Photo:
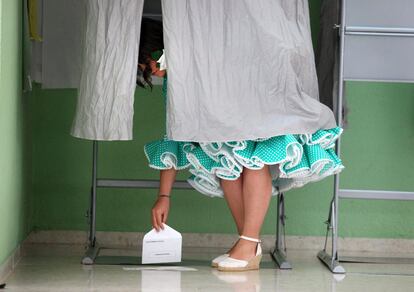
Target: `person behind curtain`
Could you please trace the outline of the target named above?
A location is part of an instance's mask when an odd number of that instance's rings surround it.
[[[170,197],[173,185],[177,176],[177,172],[190,167],[190,163],[187,158],[183,147],[193,145],[191,142],[180,142],[167,139],[165,135],[163,139],[158,140],[147,143],[144,147],[144,151],[151,168],[159,170],[160,184],[157,197],[151,211],[151,218],[152,226],[158,231],[164,228],[162,224],[167,222],[170,206]],[[163,77],[163,90],[164,102],[167,97],[167,74],[165,68],[160,68],[160,64],[156,62],[162,57],[163,43],[162,22],[153,19],[143,18],[142,23],[139,56],[139,66],[137,74],[137,84],[143,88],[152,87],[152,80],[151,76]],[[241,190],[241,177],[237,180],[222,180],[221,184],[237,228],[239,234],[242,234],[243,228],[243,210],[239,195]],[[234,247],[234,246],[224,254],[217,257],[212,260],[212,266],[216,267],[219,260],[228,256]]]
[[[158,231],[167,220],[170,207],[170,193],[178,170],[189,168],[191,175],[188,181],[198,191],[211,197],[224,197],[234,219],[240,237],[228,251],[212,260],[212,266],[221,271],[239,271],[259,269],[262,252],[259,235],[270,202],[271,196],[295,187],[300,187],[309,182],[319,180],[342,170],[343,166],[333,149],[334,143],[343,130],[337,127],[325,130],[321,129],[313,134],[294,134],[275,136],[270,138],[239,141],[214,142],[176,141],[169,139],[165,135],[163,139],[150,142],[145,145],[144,149],[150,167],[160,170],[160,187],[156,201],[151,209],[152,224]],[[168,99],[167,90],[168,68],[164,71],[165,56],[163,52],[162,23],[153,20],[143,19],[141,34],[137,84],[142,87],[151,86],[151,75],[164,77],[163,91],[166,102]],[[156,63],[161,61],[160,68]]]

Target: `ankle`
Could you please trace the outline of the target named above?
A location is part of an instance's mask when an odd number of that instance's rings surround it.
[[[259,246],[261,242],[261,240],[259,237],[259,236],[254,237],[252,236],[248,236],[244,234],[239,236],[239,241],[240,245],[239,246],[245,250],[256,250]]]
[[[262,241],[260,239],[256,237],[257,238],[253,237],[250,237],[242,235],[241,237],[240,235],[238,240],[242,242],[254,243],[258,243]]]
[[[243,232],[239,234],[239,238],[241,236],[248,237],[244,240],[252,239],[251,240],[255,239],[260,240],[260,234],[249,232],[251,233],[247,232]]]
[[[253,254],[256,252],[259,243],[249,241],[241,240],[237,245],[235,249],[236,250],[237,250],[240,252],[249,254]],[[232,253],[234,251],[233,249]]]

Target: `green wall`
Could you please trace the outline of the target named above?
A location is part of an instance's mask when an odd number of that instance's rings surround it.
[[[341,177],[341,188],[414,190],[412,166],[414,162],[412,147],[414,143],[414,124],[412,120],[414,109],[414,86],[410,84],[352,83],[347,86],[348,99],[350,108],[349,127],[343,134],[343,162],[346,167]],[[85,214],[88,205],[91,177],[91,160],[92,142],[70,137],[69,132],[74,113],[76,92],[72,90],[41,90],[36,87],[34,99],[34,181],[36,200],[35,229],[87,230]],[[138,89],[135,101],[134,141],[124,142],[105,142],[100,144],[99,176],[109,178],[136,178],[155,179],[158,175],[157,171],[149,169],[142,150],[145,142],[162,137],[164,121],[160,88],[156,87],[152,93]],[[414,202],[359,200],[341,200],[340,211],[340,236],[414,238],[413,224],[406,224],[411,220],[414,209]],[[156,194],[156,190],[110,189],[100,189],[98,193],[97,229],[107,231],[145,231],[150,229],[150,210]],[[169,223],[182,232],[206,232],[229,233],[236,231],[224,200],[219,198],[210,198],[193,191],[176,191],[173,194]],[[332,188],[332,177],[309,185],[301,189],[289,191],[286,196],[288,222],[287,233],[294,235],[323,235]],[[262,234],[273,234],[275,227],[276,200],[273,199],[262,230]],[[180,179],[186,178],[186,173],[182,173]]]
[[[2,0],[0,6],[0,151],[0,260],[1,265],[31,230],[31,215],[33,204],[31,194],[31,144],[29,102],[29,96],[22,94],[22,39],[21,35],[22,27],[22,8],[21,1],[11,0]]]

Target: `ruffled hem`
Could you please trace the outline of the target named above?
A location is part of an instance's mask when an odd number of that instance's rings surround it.
[[[164,139],[153,141],[144,145],[144,151],[149,163],[149,167],[160,170],[164,170],[173,168],[177,170],[185,169],[191,166],[183,149],[184,149],[185,145],[191,143],[171,140],[164,138]]]
[[[213,197],[223,197],[223,192],[221,188],[219,179],[236,180],[241,174],[244,167],[251,169],[262,169],[266,164],[270,166],[273,187],[272,196],[290,189],[301,187],[310,182],[316,182],[326,177],[340,172],[344,167],[334,150],[335,142],[342,133],[342,128],[337,127],[326,130],[319,130],[312,134],[298,134],[277,136],[267,139],[263,139],[217,143],[185,143],[183,149],[191,166],[190,171],[192,176],[187,180],[194,188],[203,194]]]

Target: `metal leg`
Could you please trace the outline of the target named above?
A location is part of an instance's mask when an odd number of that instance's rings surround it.
[[[328,224],[327,229],[324,249],[317,254],[318,258],[334,273],[338,273],[340,274],[345,273],[345,269],[339,265],[338,258],[337,238],[338,236],[338,215],[339,193],[339,174],[335,174],[334,179],[334,194],[331,203],[328,219],[326,223]],[[336,119],[339,127],[342,127],[343,114],[342,109],[343,111],[344,81],[344,42],[345,28],[346,10],[345,12],[346,4],[346,0],[342,0],[341,7],[341,25],[335,26],[335,28],[339,28],[340,43],[339,50],[339,74],[338,93],[336,111]],[[332,234],[331,239],[332,240],[331,255],[328,254],[326,250],[330,230]],[[340,157],[340,138],[337,139],[335,149],[337,156]]]
[[[127,179],[99,179],[97,175],[98,159],[98,141],[93,141],[93,154],[92,177],[92,184],[90,194],[90,204],[86,214],[89,226],[88,243],[87,251],[80,262],[85,265],[90,265],[95,264],[99,253],[100,247],[96,241],[96,212],[97,190],[99,187],[108,188],[159,188],[159,180]],[[191,185],[186,181],[176,181],[173,186],[174,189],[193,189]]]
[[[330,211],[328,216],[328,220],[326,221],[327,225],[327,229],[324,247],[324,249],[319,252],[317,256],[332,272],[337,274],[341,274],[345,273],[345,269],[340,265],[338,260],[337,241],[337,217],[338,213],[337,202],[337,193],[335,193],[330,206]],[[331,255],[327,251],[327,245],[329,236],[329,232],[331,232]]]
[[[89,223],[90,230],[89,231],[89,238],[88,249],[85,254],[82,260],[82,264],[86,264],[86,265],[94,263],[99,251],[99,247],[96,243],[96,208],[97,186],[97,169],[98,147],[98,142],[94,140],[93,145],[93,158],[92,181],[90,205],[87,215]]]
[[[285,223],[286,215],[285,217],[284,198],[284,194],[280,192],[278,196],[277,207],[277,217],[276,232],[276,236],[275,247],[273,251],[271,251],[271,255],[274,261],[276,262],[280,269],[292,269],[291,265],[286,259],[286,254],[285,231]]]

